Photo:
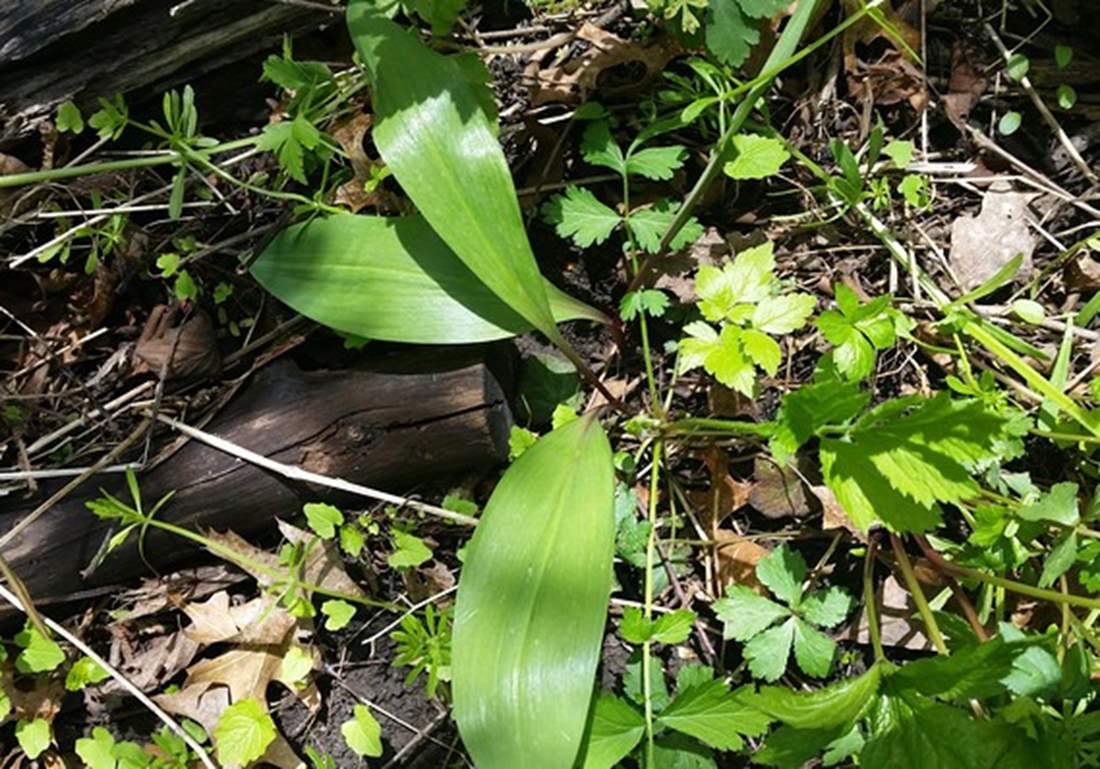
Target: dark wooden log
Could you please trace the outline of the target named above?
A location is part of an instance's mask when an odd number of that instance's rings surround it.
[[[399,359],[378,370],[303,371],[290,362],[277,362],[263,369],[205,430],[229,441],[285,463],[299,464],[316,472],[391,491],[434,485],[462,473],[490,467],[506,457],[511,416],[500,380],[480,352],[461,356],[435,354],[429,369],[423,356]],[[192,440],[168,460],[138,478],[147,508],[168,491],[175,494],[157,517],[188,527],[232,530],[245,536],[271,530],[274,517],[296,515],[305,501],[333,498],[331,491],[305,487]],[[80,576],[103,542],[107,528],[84,504],[104,487],[123,500],[130,499],[120,479],[87,481],[79,496],[70,497],[44,515],[5,548],[4,555],[35,598],[58,598],[95,585],[111,584],[148,573],[133,544],[116,551],[86,580]],[[145,543],[148,560],[162,570],[196,556],[194,548],[172,536],[150,529]],[[7,530],[33,507],[0,512],[0,530]],[[335,501],[368,507],[370,500],[346,497]]]
[[[0,3],[0,147],[33,131],[39,122],[53,115],[58,104],[72,98],[84,106],[94,106],[96,97],[145,88],[147,95],[195,78],[269,48],[274,48],[283,34],[303,31],[341,18],[313,9],[271,0],[18,0]],[[258,68],[252,81],[260,77]]]

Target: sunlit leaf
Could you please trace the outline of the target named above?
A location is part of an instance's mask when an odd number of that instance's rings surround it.
[[[530,330],[531,325],[499,299],[466,267],[420,217],[380,217],[345,214],[294,225],[274,238],[251,268],[252,274],[266,290],[305,316],[337,330],[370,339],[411,343],[458,344],[502,339]],[[547,290],[556,320],[583,318],[602,320],[601,314],[547,284]]]
[[[465,745],[478,769],[569,769],[577,758],[585,728],[601,646],[612,577],[614,535],[612,451],[601,426],[589,415],[564,425],[536,442],[506,471],[490,499],[468,548],[456,600],[452,666],[455,716]]]

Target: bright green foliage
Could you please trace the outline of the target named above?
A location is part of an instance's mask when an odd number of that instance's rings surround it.
[[[77,660],[72,666],[66,676],[65,687],[67,691],[80,691],[87,686],[103,682],[110,677],[109,672],[93,659],[85,656]]]
[[[396,217],[358,216],[347,214],[315,219],[292,226],[278,235],[250,268],[253,275],[265,289],[303,315],[340,331],[371,339],[421,344],[461,344],[502,339],[528,331],[532,326],[493,293],[455,255],[420,216]],[[584,317],[601,322],[603,315],[544,282],[554,316],[559,321]],[[348,290],[348,286],[371,286],[371,302],[364,302],[359,292]]]
[[[381,727],[367,706],[362,704],[356,704],[353,709],[353,718],[341,725],[341,732],[348,747],[357,755],[361,757],[376,757],[381,756],[383,751],[381,741]]]
[[[57,130],[62,133],[69,132],[76,134],[80,134],[84,128],[84,122],[83,117],[78,107],[71,100],[63,103],[58,107],[57,115],[55,123]]]
[[[30,760],[36,759],[49,747],[53,739],[50,722],[43,718],[37,718],[31,721],[20,720],[15,726],[15,736],[19,746]]]
[[[106,729],[102,727],[94,727],[91,738],[79,738],[75,744],[75,752],[89,769],[115,769],[117,762],[114,752],[116,742],[112,734]]]
[[[400,629],[390,635],[396,646],[395,657],[393,663],[395,667],[408,666],[410,670],[405,679],[405,685],[410,687],[421,673],[426,673],[425,693],[430,698],[435,697],[440,682],[449,682],[451,677],[452,631],[452,609],[437,610],[430,604],[425,608],[423,622],[413,613],[402,619]]]
[[[691,322],[683,328],[688,337],[680,341],[679,369],[681,373],[701,366],[725,385],[751,397],[756,384],[755,370],[757,365],[770,375],[777,373],[782,357],[779,345],[772,337],[788,334],[802,327],[813,310],[816,300],[809,294],[782,294],[780,281],[774,275],[773,243],[767,242],[744,251],[732,262],[720,267],[702,266],[697,273],[695,286],[700,311],[707,320],[721,324],[720,332],[704,321]]]
[[[816,628],[830,628],[840,624],[851,610],[852,599],[842,588],[836,587],[804,594],[802,590],[808,567],[801,555],[784,544],[760,560],[756,568],[756,576],[785,606],[763,597],[743,585],[731,585],[725,597],[714,603],[715,612],[724,623],[724,636],[745,643],[744,655],[754,676],[771,681],[778,679],[785,671],[792,648],[799,667],[810,676],[823,677],[830,672],[836,649],[836,642]]]
[[[320,537],[327,540],[333,539],[336,535],[336,528],[344,523],[344,516],[338,508],[325,503],[308,503],[303,506],[303,511],[309,527]]]
[[[1032,300],[1025,299],[1015,300],[1011,306],[1013,313],[1022,320],[1028,323],[1035,325],[1042,323],[1045,319],[1045,310],[1041,304]]]
[[[722,62],[733,67],[741,66],[760,39],[759,27],[762,21],[777,14],[789,5],[785,0],[710,0],[706,26],[706,41],[708,49]]]
[[[730,693],[726,682],[722,679],[715,679],[681,688],[672,702],[660,712],[659,724],[696,738],[713,749],[724,751],[739,750],[743,745],[742,735],[761,735],[772,720],[747,704],[744,698]]]
[[[1076,526],[1080,519],[1078,500],[1079,489],[1077,484],[1072,482],[1063,482],[1054,485],[1034,502],[1020,507],[1015,514],[1021,519],[1027,521],[1044,521],[1070,527]]]
[[[881,663],[875,665],[862,675],[845,679],[837,683],[809,693],[797,692],[785,687],[771,686],[763,687],[757,695],[750,700],[752,705],[772,719],[801,730],[833,729],[845,726],[856,720],[866,708],[877,691],[886,665]]]
[[[281,664],[280,680],[289,684],[299,685],[304,683],[314,667],[314,658],[308,651],[299,645],[292,645],[287,650],[282,659]]]
[[[893,531],[925,531],[940,524],[939,503],[957,503],[977,496],[980,488],[970,475],[977,463],[998,457],[1000,443],[1026,429],[1026,424],[976,399],[953,400],[945,393],[930,399],[904,398],[882,404],[862,419],[844,438],[826,438],[821,441],[820,452],[824,479],[855,524],[865,529],[878,519]]]
[[[1013,80],[1018,82],[1028,75],[1030,68],[1030,61],[1028,57],[1021,53],[1017,53],[1011,56],[1006,66],[1006,70],[1009,77]]]
[[[777,175],[790,156],[782,141],[776,138],[750,134],[738,134],[732,139],[736,152],[734,159],[725,164],[724,171],[730,177],[737,180],[755,180],[764,179]]]
[[[647,0],[648,5],[652,11],[659,14],[665,19],[674,23],[676,28],[689,35],[694,34],[700,29],[705,10],[708,6],[708,0]]]
[[[316,150],[321,143],[322,137],[321,132],[301,113],[292,119],[270,124],[265,126],[256,145],[257,149],[274,153],[282,169],[293,179],[303,184],[307,182],[305,170],[305,158],[308,152]]]
[[[276,730],[274,722],[262,704],[255,699],[246,698],[232,704],[223,711],[213,732],[218,762],[224,766],[243,767],[260,758],[276,737]]]
[[[88,120],[88,125],[96,130],[100,139],[118,140],[128,123],[128,108],[121,94],[117,92],[112,100],[108,100],[102,97],[98,99],[101,109],[92,115]]]
[[[654,620],[647,620],[641,610],[636,607],[628,607],[624,612],[620,633],[627,642],[634,644],[641,644],[650,640],[666,644],[681,644],[690,636],[696,616],[692,611],[684,609],[660,615]]]
[[[388,168],[431,227],[463,263],[498,298],[562,349],[571,349],[557,327],[545,287],[528,240],[509,167],[496,136],[497,127],[491,92],[486,86],[487,73],[475,58],[444,56],[432,50],[414,35],[379,15],[368,0],[356,0],[347,7],[348,26],[360,58],[370,75],[375,123],[371,136]]]
[[[38,673],[50,671],[59,667],[66,659],[65,654],[59,645],[54,641],[41,635],[37,629],[29,625],[14,637],[14,641],[21,649],[15,660],[16,670],[22,673]]]
[[[1007,136],[1014,134],[1020,127],[1022,123],[1022,115],[1017,111],[1011,110],[1004,113],[998,122],[998,130],[1002,135]]]
[[[844,283],[836,283],[834,289],[838,310],[826,310],[817,318],[817,326],[828,341],[835,346],[832,357],[837,370],[847,379],[856,381],[864,379],[873,372],[877,352],[888,349],[896,343],[896,329],[898,325],[907,330],[907,318],[889,306],[893,298],[887,295],[879,297],[865,304],[861,304],[857,295]]]
[[[339,542],[341,551],[353,558],[359,557],[366,543],[365,535],[362,529],[353,523],[349,523],[340,527],[339,532]]]
[[[1058,69],[1066,69],[1072,60],[1074,52],[1072,46],[1060,43],[1055,46],[1054,55],[1056,65]]]
[[[615,528],[613,505],[614,483],[611,447],[599,423],[587,414],[539,439],[504,473],[485,509],[467,551],[456,600],[453,651],[454,713],[465,745],[479,769],[558,769],[571,766],[580,752],[602,640],[611,586]]]
[[[582,249],[605,242],[620,226],[641,250],[656,254],[661,239],[674,217],[679,204],[663,198],[646,207],[634,209],[624,215],[599,201],[590,190],[571,185],[565,192],[550,199],[542,208],[543,218],[554,227],[559,236],[571,239]],[[580,147],[582,156],[587,163],[611,169],[622,176],[625,184],[632,177],[638,176],[654,180],[668,180],[682,166],[686,153],[680,145],[639,148],[639,142],[632,144],[625,153],[613,138],[608,121],[598,119],[586,128]],[[702,235],[701,227],[693,217],[669,244],[671,249],[679,250]]]
[[[912,208],[920,210],[926,209],[931,205],[932,199],[931,185],[928,177],[920,174],[907,174],[898,185],[898,190],[907,204]]]
[[[620,698],[602,693],[597,699],[594,707],[591,726],[583,754],[582,769],[611,769],[630,753],[641,740],[645,732],[645,719],[643,713]]]
[[[325,625],[325,629],[331,631],[337,631],[347,626],[355,614],[355,607],[351,604],[340,599],[330,599],[323,602],[321,609],[322,614],[326,617]]]
[[[620,305],[620,317],[625,321],[629,321],[642,314],[654,317],[659,317],[663,316],[669,304],[668,296],[662,291],[655,289],[642,289],[637,291],[629,292],[622,299]]]
[[[509,460],[514,461],[520,457],[525,451],[536,443],[539,437],[537,433],[517,425],[513,425],[510,430],[509,439]]]
[[[870,396],[859,388],[858,384],[825,380],[806,385],[789,393],[783,398],[775,420],[776,426],[769,446],[776,459],[783,462],[823,428],[830,426],[843,426],[859,415],[870,400]]]
[[[882,153],[888,157],[898,169],[905,169],[912,161],[914,155],[915,147],[913,142],[908,140],[898,140],[896,139],[891,141],[883,148]]]
[[[433,554],[431,549],[426,545],[422,539],[412,534],[395,529],[392,534],[395,549],[387,558],[388,564],[393,568],[414,568],[431,559]]]

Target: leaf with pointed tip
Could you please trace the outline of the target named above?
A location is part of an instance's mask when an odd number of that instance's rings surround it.
[[[420,216],[388,217],[341,214],[293,225],[276,236],[250,268],[254,277],[272,295],[307,317],[339,331],[370,339],[422,344],[464,344],[507,338],[530,330],[532,326],[488,289],[455,255]],[[546,283],[554,317],[559,321],[582,318],[601,321],[601,314]]]
[[[455,718],[465,745],[478,769],[569,769],[578,756],[586,724],[611,588],[615,527],[613,506],[614,479],[611,449],[602,427],[588,414],[558,428],[529,447],[504,474],[489,501],[469,545],[456,599],[452,668]]]
[[[434,230],[474,274],[509,307],[562,348],[570,349],[557,327],[524,226],[511,173],[498,140],[496,120],[486,109],[487,86],[471,77],[471,67],[457,57],[443,56],[378,12],[372,0],[356,0],[348,5],[347,24],[357,51],[370,76],[375,124],[371,136],[388,168]]]

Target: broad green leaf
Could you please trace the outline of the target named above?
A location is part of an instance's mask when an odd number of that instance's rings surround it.
[[[344,521],[344,517],[341,511],[334,506],[324,503],[308,503],[303,506],[303,512],[310,528],[322,539],[333,539],[336,534],[336,527],[342,525]]]
[[[1032,646],[1019,655],[1012,663],[1012,670],[1000,681],[1008,689],[1019,696],[1038,697],[1049,696],[1056,691],[1063,675],[1057,659],[1047,650],[1039,646]]]
[[[816,299],[808,294],[788,294],[780,296],[765,298],[759,302],[753,312],[752,321],[754,327],[766,333],[776,335],[789,334],[803,326],[816,305]]]
[[[869,401],[871,397],[855,383],[844,383],[829,381],[805,385],[784,396],[776,417],[777,429],[771,443],[771,449],[779,459],[792,454],[812,437],[820,428],[831,425],[842,425],[860,413]]]
[[[752,763],[784,769],[801,769],[812,759],[820,755],[838,735],[841,729],[797,729],[784,724],[769,735],[763,748],[752,756]]]
[[[607,694],[601,694],[597,699],[593,708],[592,719],[588,731],[583,754],[582,769],[612,769],[633,750],[645,733],[645,719],[643,714],[620,698]]]
[[[913,142],[909,140],[898,140],[896,139],[889,142],[882,151],[894,164],[897,168],[902,169],[906,168],[912,160],[914,153],[915,147]]]
[[[752,134],[740,134],[733,137],[733,143],[736,153],[733,159],[725,164],[724,171],[730,177],[737,180],[750,180],[763,179],[776,175],[791,156],[780,139]]]
[[[19,746],[30,760],[36,759],[48,748],[52,741],[51,727],[50,722],[43,718],[37,718],[31,721],[18,720],[15,729],[15,736]]]
[[[657,737],[655,744],[653,769],[717,769],[717,765],[714,759],[712,751],[691,737],[674,732],[670,732]]]
[[[984,699],[1004,692],[1002,680],[1012,672],[1015,660],[1031,646],[1027,643],[1007,643],[1002,636],[997,636],[989,641],[957,649],[949,656],[936,656],[907,664],[892,675],[892,681],[898,687],[914,691],[927,696],[934,696],[949,700],[965,701],[971,698]]]
[[[582,156],[587,163],[611,169],[622,175],[626,174],[627,170],[626,161],[621,149],[612,137],[609,124],[606,120],[596,120],[587,126],[582,137],[580,148]]]
[[[624,611],[619,631],[623,639],[629,643],[636,645],[646,643],[653,635],[653,623],[645,617],[644,613],[639,607],[627,607]]]
[[[71,132],[74,134],[80,134],[84,128],[84,122],[83,117],[78,107],[70,100],[63,103],[58,107],[57,116],[55,123],[57,130],[62,133],[67,132]]]
[[[15,643],[22,648],[15,661],[16,670],[22,673],[38,673],[53,670],[62,664],[66,658],[64,653],[60,646],[54,641],[41,635],[35,627],[28,627],[15,636]]]
[[[767,555],[760,559],[756,567],[756,576],[775,596],[788,605],[795,606],[799,604],[802,593],[802,584],[806,577],[807,565],[801,554],[784,543]]]
[[[589,189],[572,185],[567,187],[565,193],[552,198],[542,207],[542,215],[546,222],[554,226],[559,237],[572,239],[579,247],[586,248],[605,242],[622,221],[622,217],[615,211],[599,201]]]
[[[801,619],[795,619],[793,650],[798,665],[806,674],[819,678],[827,676],[831,670],[836,651],[836,644],[831,638]]]
[[[894,531],[924,531],[938,524],[940,515],[937,502],[957,503],[979,494],[979,486],[971,477],[971,470],[978,461],[997,457],[997,444],[1019,429],[1012,420],[977,399],[952,400],[945,394],[926,400],[899,399],[879,407],[844,439],[823,438],[820,451],[824,479],[853,521],[864,530],[875,520],[881,520]],[[905,413],[908,406],[916,401],[916,407]]]
[[[484,110],[489,89],[470,80],[468,69],[453,58],[436,53],[412,34],[377,13],[371,0],[356,0],[348,5],[347,18],[350,33],[373,86],[372,105],[375,121],[372,138],[388,168],[434,230],[472,272],[503,302],[559,346],[569,348],[557,327],[524,226],[510,170],[496,136],[496,120]]]
[[[732,696],[724,680],[716,679],[679,692],[677,696],[660,714],[659,722],[665,726],[696,738],[711,747],[722,751],[739,750],[742,746],[741,734],[758,735],[763,733],[770,722],[769,718],[747,705],[742,699]]]
[[[803,600],[800,607],[800,614],[807,620],[820,627],[831,628],[841,623],[851,610],[853,602],[852,598],[842,587],[834,586],[826,590],[815,592]]]
[[[394,568],[409,568],[418,566],[432,558],[433,554],[431,550],[420,537],[394,529],[393,534],[395,549],[387,558],[388,564]]]
[[[643,663],[643,654],[639,649],[634,651],[628,659],[622,680],[623,684],[623,692],[627,698],[638,705],[643,707],[646,700],[644,688]],[[659,712],[665,708],[670,701],[670,697],[662,665],[649,665],[650,691],[650,702],[654,711]]]
[[[644,314],[654,317],[662,317],[669,306],[669,298],[663,291],[656,289],[643,289],[626,293],[620,303],[620,317],[624,320],[628,321],[632,320],[640,314]]]
[[[744,63],[752,49],[759,41],[759,19],[773,16],[788,5],[782,0],[709,0],[705,37],[707,47],[724,63],[736,68]]]
[[[310,652],[298,645],[293,645],[288,648],[281,661],[279,680],[287,685],[296,685],[304,683],[314,666],[314,660]]]
[[[108,671],[91,658],[85,656],[77,660],[72,666],[66,676],[65,687],[67,691],[80,691],[87,686],[103,682],[110,677]]]
[[[324,628],[330,631],[337,631],[347,626],[355,614],[355,609],[354,605],[340,599],[330,599],[323,602],[321,606],[321,612],[326,618]]]
[[[615,528],[612,451],[600,424],[587,414],[539,439],[505,472],[490,499],[469,545],[456,599],[452,666],[455,718],[467,750],[480,769],[569,769],[576,760],[584,731],[602,641],[612,577]]]
[[[75,751],[79,757],[89,769],[115,769],[116,763],[114,752],[116,741],[112,734],[106,729],[102,727],[95,727],[92,731],[92,737],[77,738],[75,745]]]
[[[1071,528],[1062,534],[1051,549],[1044,563],[1043,570],[1038,583],[1040,588],[1047,588],[1054,584],[1074,563],[1077,557],[1077,531]]]
[[[846,726],[856,719],[878,690],[884,666],[880,663],[873,666],[863,674],[810,693],[797,692],[785,687],[765,687],[750,701],[755,707],[774,719],[799,729],[831,729]]]
[[[740,340],[745,353],[770,376],[774,376],[777,372],[782,359],[782,352],[778,343],[766,334],[752,328],[742,330],[740,334]]]
[[[666,644],[677,644],[682,643],[690,636],[696,617],[695,613],[686,609],[681,609],[670,613],[662,614],[654,621],[652,635],[653,640]]]
[[[1021,507],[1016,513],[1019,518],[1029,521],[1047,521],[1067,526],[1075,526],[1079,519],[1079,509],[1077,496],[1079,488],[1075,482],[1061,482],[1053,486],[1035,502]]]
[[[725,597],[714,602],[715,613],[724,623],[723,637],[746,642],[779,620],[790,616],[790,610],[758,594],[744,585],[732,585],[727,588]]]
[[[657,253],[661,238],[675,216],[680,204],[662,199],[650,206],[632,211],[628,221],[628,226],[638,246],[647,253]],[[703,228],[693,216],[669,244],[670,251],[677,251],[696,241],[703,233]]]
[[[265,249],[250,269],[257,281],[274,296],[307,317],[342,332],[370,339],[421,344],[466,344],[506,338],[528,331],[532,326],[493,294],[454,254],[420,216],[383,217],[342,214],[294,225],[280,233]],[[556,320],[584,318],[602,320],[601,314],[546,284]]]
[[[684,147],[677,145],[671,146],[646,148],[633,153],[626,161],[626,169],[629,174],[638,175],[651,180],[667,180],[672,179],[675,170],[681,167],[687,154]]]
[[[382,755],[381,728],[377,721],[366,705],[356,704],[353,709],[353,718],[341,725],[341,732],[348,747],[357,755],[361,757],[378,757]]]
[[[770,628],[757,635],[744,646],[743,654],[754,677],[769,681],[775,681],[785,672],[790,654],[791,647],[794,642],[797,618],[791,617],[785,623]]]
[[[262,703],[252,698],[246,698],[232,704],[223,711],[213,732],[218,762],[224,766],[243,767],[260,758],[276,737],[276,728],[274,722]]]

